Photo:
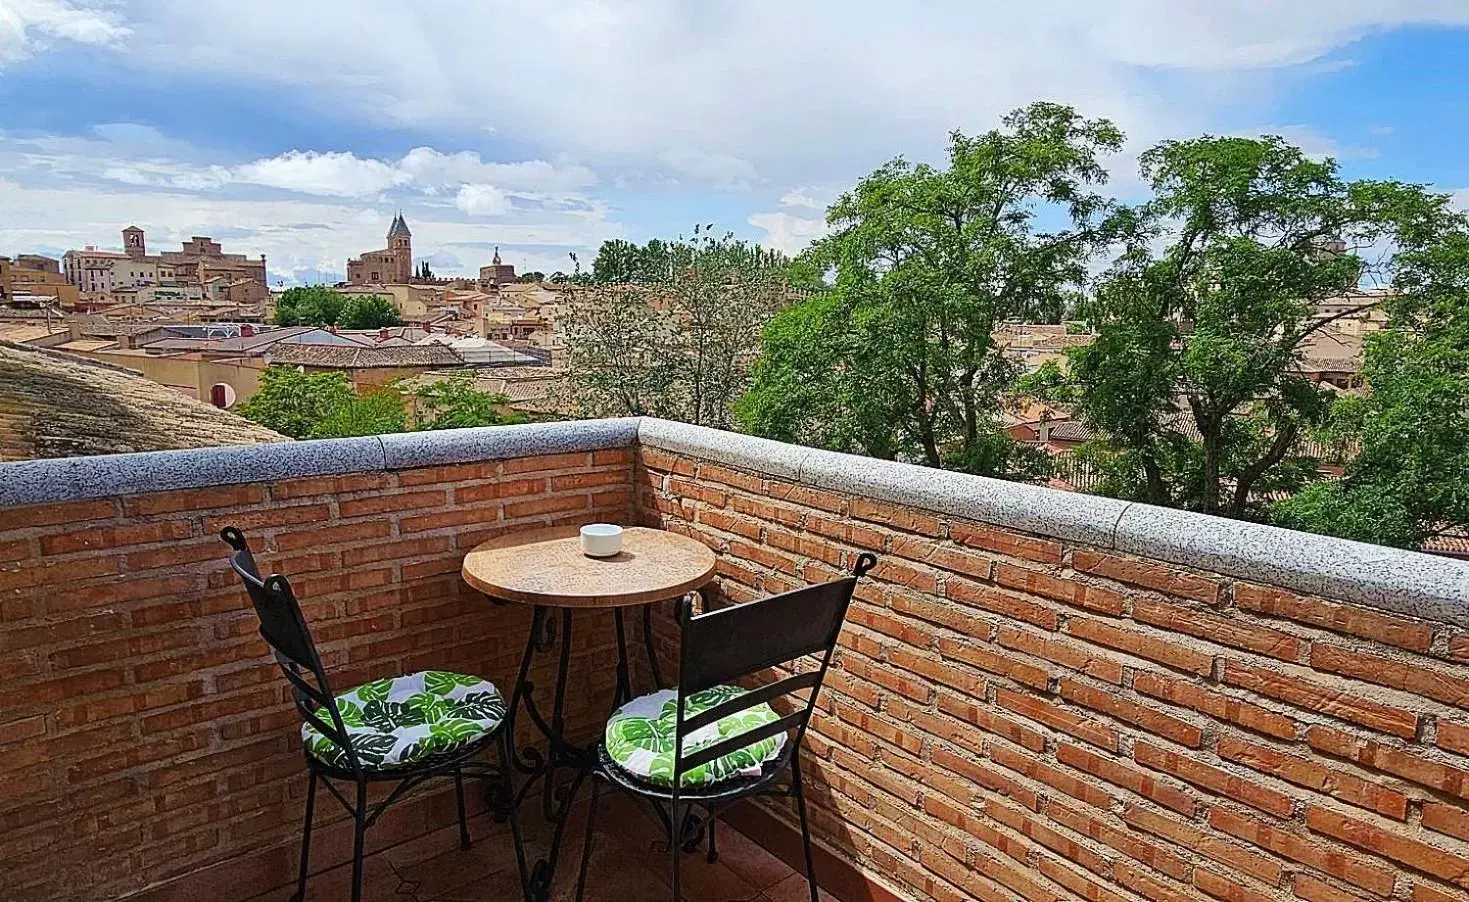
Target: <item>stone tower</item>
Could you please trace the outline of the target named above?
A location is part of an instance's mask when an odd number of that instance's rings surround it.
[[[400,211],[395,217],[387,234],[388,250],[395,258],[395,263],[392,282],[400,284],[410,283],[412,276],[412,252],[411,233]]]
[[[140,260],[146,256],[145,234],[143,230],[135,226],[131,226],[122,230],[123,246],[125,254],[129,259]]]

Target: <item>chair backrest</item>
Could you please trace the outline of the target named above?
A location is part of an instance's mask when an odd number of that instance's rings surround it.
[[[677,697],[673,786],[676,793],[684,772],[759,741],[795,729],[796,735],[782,752],[781,763],[799,750],[858,580],[877,564],[875,554],[861,553],[850,576],[768,597],[762,600],[729,606],[694,616],[692,596],[684,598],[680,607],[681,637],[680,666]],[[809,695],[798,703],[795,712],[686,754],[683,749],[685,735],[755,706],[808,689]],[[821,657],[818,668],[798,671],[686,718],[684,701],[689,695],[812,655]]]
[[[342,750],[353,771],[361,770],[313,640],[288,580],[276,573],[262,579],[246,539],[238,527],[228,526],[220,531],[220,537],[233,549],[229,557],[230,565],[245,585],[260,622],[259,631],[291,686],[293,699],[301,716]]]

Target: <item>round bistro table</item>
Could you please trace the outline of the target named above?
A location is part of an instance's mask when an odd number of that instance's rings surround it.
[[[663,687],[651,630],[652,603],[676,599],[707,584],[714,576],[715,554],[695,539],[656,529],[635,527],[624,529],[621,552],[611,557],[593,558],[581,552],[578,526],[537,530],[497,537],[474,548],[464,559],[461,575],[467,584],[498,602],[532,605],[533,617],[506,717],[513,747],[512,766],[526,777],[511,799],[495,800],[497,812],[513,805],[517,810],[539,778],[542,784],[542,813],[555,826],[548,853],[530,868],[526,897],[540,901],[549,895],[568,814],[594,762],[595,750],[568,742],[564,736],[564,706],[571,648],[573,611],[604,608],[613,610],[618,654],[614,694],[609,712],[632,698],[624,610],[641,605],[645,648],[655,689]],[[535,705],[530,670],[534,655],[550,653],[560,641],[553,705],[549,718]],[[515,720],[522,709],[548,743],[546,752],[514,745]],[[558,771],[575,771],[567,785],[558,780]]]

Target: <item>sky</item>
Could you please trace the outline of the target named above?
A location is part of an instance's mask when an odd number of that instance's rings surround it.
[[[341,280],[348,256],[383,247],[390,219],[401,209],[413,230],[415,255],[441,275],[473,273],[499,250],[518,270],[571,271],[573,253],[588,266],[602,240],[673,238],[701,222],[794,254],[824,231],[824,207],[863,175],[895,156],[940,163],[948,132],[994,129],[1005,112],[1036,100],[1057,101],[1114,121],[1129,137],[1125,149],[1108,161],[1112,191],[1127,200],[1143,197],[1136,157],[1156,141],[1204,134],[1280,134],[1314,155],[1334,156],[1347,176],[1408,180],[1469,196],[1469,0],[1052,0],[1043,4],[972,0],[179,0],[0,0],[0,254],[60,253],[89,244],[118,250],[123,226],[142,226],[152,252],[196,235],[213,235],[230,251],[266,255],[273,285]]]

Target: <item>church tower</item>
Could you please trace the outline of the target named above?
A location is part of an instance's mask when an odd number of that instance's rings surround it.
[[[136,226],[130,226],[122,230],[124,252],[129,259],[141,261],[146,255],[145,232]]]
[[[395,263],[392,282],[399,284],[408,284],[412,278],[412,252],[411,233],[400,211],[395,217],[387,234],[388,250],[393,256]]]

